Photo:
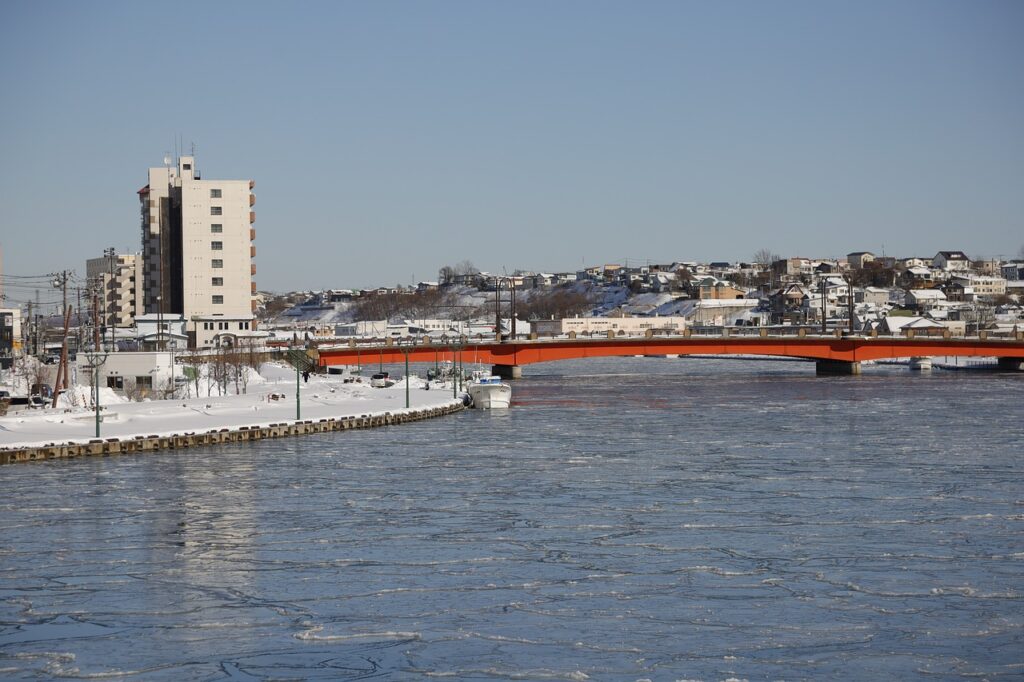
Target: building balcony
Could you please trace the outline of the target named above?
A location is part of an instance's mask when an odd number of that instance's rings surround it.
[[[250,223],[250,224],[254,223],[256,218],[256,214],[254,211],[250,211],[249,217]]]
[[[251,294],[255,295],[257,293],[257,289],[256,284],[255,282],[251,282]]]
[[[253,258],[256,256],[256,248],[253,244],[250,248],[250,257]]]
[[[254,241],[256,237],[256,232],[255,228],[250,228],[250,241]]]
[[[254,180],[250,180],[249,183],[249,189],[251,190],[253,189],[255,185],[255,181]]]
[[[255,199],[255,195],[252,193],[250,193],[249,198],[249,203],[250,207],[254,205],[256,200]]]
[[[256,274],[256,266],[255,264],[251,264],[251,276]]]

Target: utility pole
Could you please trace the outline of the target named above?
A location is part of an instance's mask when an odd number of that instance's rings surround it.
[[[69,273],[65,270],[54,277],[53,285],[62,289],[62,311],[64,315],[64,323],[61,352],[53,394],[52,407],[56,409],[60,389],[67,389],[67,369],[68,359],[67,344],[71,313],[71,309],[67,303],[67,284]]]
[[[94,352],[98,352],[100,349],[101,338],[100,340],[100,332],[98,291],[94,288],[92,297],[93,299],[93,348]],[[102,283],[102,279],[100,276],[97,280],[97,284]]]
[[[854,332],[854,289],[852,276],[850,276],[847,281],[848,285],[848,316],[849,320],[848,325],[849,334],[852,335]]]
[[[112,309],[114,306],[107,302],[107,291],[111,288],[115,286],[114,274],[116,257],[116,251],[113,246],[104,250],[104,254],[109,260],[110,279],[107,285],[104,289],[104,304],[105,316],[111,329],[111,352],[116,352],[116,318]],[[114,300],[116,304],[117,297],[115,295]]]
[[[24,338],[24,354],[28,354],[28,351],[31,347],[34,351],[32,341],[34,337],[33,334],[34,327],[33,326],[33,317],[32,310],[33,304],[31,300],[28,303],[27,324],[23,334]]]

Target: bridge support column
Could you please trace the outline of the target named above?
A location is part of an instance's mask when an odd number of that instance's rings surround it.
[[[1024,367],[1024,359],[1009,357],[1000,357],[998,360],[998,366],[1000,370],[1007,371],[1021,371]]]
[[[522,379],[522,370],[520,365],[494,365],[492,368],[492,374],[506,380]]]
[[[861,374],[861,363],[854,361],[828,360],[818,360],[816,363],[816,375],[857,375]]]

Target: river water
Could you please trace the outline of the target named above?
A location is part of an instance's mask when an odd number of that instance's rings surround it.
[[[0,678],[101,677],[166,680],[343,679],[383,678],[672,680],[779,679],[1020,679],[1024,674],[1024,376],[974,372],[912,373],[901,367],[869,367],[861,377],[816,378],[811,363],[629,358],[589,360],[528,367],[507,413],[473,412],[400,427],[141,455],[10,466],[0,469]]]

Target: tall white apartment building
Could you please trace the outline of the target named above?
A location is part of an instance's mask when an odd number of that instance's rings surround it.
[[[194,156],[181,156],[175,165],[149,169],[148,185],[138,192],[141,202],[145,313],[185,316],[189,348],[201,348],[234,344],[255,331],[254,304],[255,245],[253,180],[203,180],[195,167]]]

